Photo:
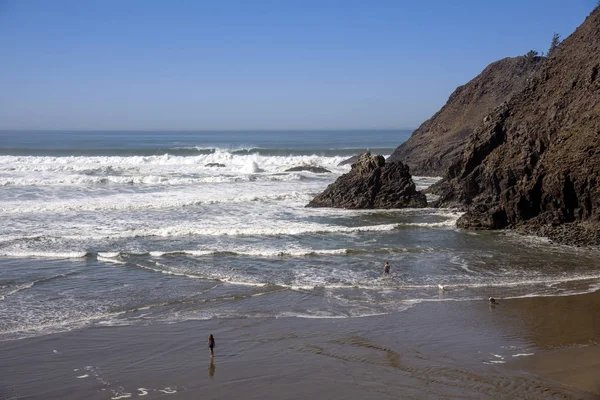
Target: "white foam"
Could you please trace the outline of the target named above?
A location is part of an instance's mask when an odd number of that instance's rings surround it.
[[[258,277],[249,279],[241,276],[231,276],[222,273],[214,274],[199,274],[184,270],[178,270],[158,262],[155,266],[144,264],[136,264],[141,268],[160,273],[196,279],[213,279],[234,285],[255,286],[260,287],[272,284],[297,291],[355,289],[374,291],[405,290],[425,290],[434,289],[438,292],[441,284],[444,291],[450,293],[460,289],[498,288],[505,287],[529,287],[540,284],[544,285],[578,281],[592,281],[600,279],[600,273],[572,275],[568,277],[554,276],[516,280],[512,277],[496,278],[492,281],[442,283],[437,282],[412,284],[393,280],[382,283],[378,279],[368,276],[357,275],[347,276],[344,270],[306,275],[305,269],[294,270],[303,273],[290,282],[268,280]],[[221,250],[239,255],[249,255],[253,257],[279,257],[283,256],[298,257],[323,254],[328,255],[339,255],[348,253],[348,249],[329,249],[325,250],[297,249],[286,250],[278,249],[258,249],[254,251],[239,249],[225,249]],[[515,296],[505,296],[504,299],[511,298],[565,295],[577,294],[583,292],[579,291],[558,293],[554,292],[547,294],[534,292]],[[195,251],[150,252],[152,256],[172,254],[217,254],[217,251],[207,250]],[[334,283],[327,282],[327,277],[333,276],[342,281]],[[482,299],[478,296],[460,299],[465,300]],[[418,301],[438,301],[441,299],[424,299]],[[597,287],[583,291],[584,292],[595,291]],[[445,298],[444,300],[457,300]]]
[[[187,255],[198,256],[213,255],[221,253],[232,253],[241,256],[247,256],[267,258],[280,257],[304,257],[314,255],[339,255],[348,253],[348,249],[325,249],[321,250],[313,249],[298,249],[294,250],[284,249],[258,249],[253,251],[251,250],[231,249],[233,250],[178,250],[159,252],[161,251],[152,251],[148,253],[154,257],[161,257],[178,254]]]
[[[513,357],[525,357],[534,355],[534,353],[520,353],[522,354],[517,354],[511,356]]]
[[[88,324],[95,321],[113,318],[123,315],[130,312],[128,309],[123,311],[108,313],[99,313],[91,315],[80,316],[59,321],[53,321],[36,324],[18,326],[10,329],[0,330],[0,335],[10,335],[19,334],[26,335],[34,333],[36,334],[45,333],[53,333],[71,330]]]
[[[590,287],[586,289],[572,290],[563,292],[541,293],[529,293],[522,295],[508,296],[502,299],[520,299],[525,298],[548,297],[566,297],[573,296],[590,293],[594,293],[600,289],[595,285],[590,285]]]
[[[270,227],[265,227],[249,225],[223,226],[204,226],[200,223],[183,223],[159,228],[141,229],[135,229],[121,232],[117,231],[103,232],[97,235],[65,235],[60,237],[70,240],[97,240],[123,238],[150,237],[220,236],[270,236],[337,233],[346,234],[364,232],[378,232],[391,231],[397,228],[398,224],[369,225],[350,227],[313,223],[291,222],[276,224]]]
[[[255,253],[251,252],[247,252],[247,255],[260,257],[262,256],[267,257],[280,256],[303,257],[313,255],[338,255],[347,254],[348,249],[322,249],[318,250],[314,249],[300,249],[296,250],[287,250],[280,251],[276,250],[272,251],[258,251]]]
[[[0,186],[82,186],[114,184],[125,185],[169,186],[190,185],[197,185],[205,183],[222,183],[247,182],[251,180],[270,181],[297,181],[303,179],[303,175],[298,173],[283,175],[260,175],[255,177],[233,176],[207,176],[199,178],[189,178],[168,176],[152,175],[111,176],[109,175],[97,176],[75,175],[40,178],[21,178],[17,177],[9,178],[0,178]]]
[[[143,269],[149,270],[155,272],[169,275],[185,277],[195,279],[199,279],[204,277],[196,275],[195,275],[183,272],[180,272],[167,269],[159,268],[154,268],[150,266],[137,263],[136,266]],[[161,264],[157,265],[167,268]],[[207,279],[211,279],[212,278],[206,277],[203,278]]]
[[[163,257],[169,255],[173,255],[180,254],[196,256],[214,255],[219,252],[215,250],[173,250],[171,251],[149,251],[149,255],[153,257]]]
[[[444,178],[440,177],[432,177],[416,176],[412,176],[412,178],[416,186],[416,189],[421,191],[427,188],[436,183],[442,179]]]
[[[292,318],[313,319],[345,319],[350,317],[343,315],[335,315],[323,312],[313,314],[303,313],[283,312],[276,315],[276,318],[287,318],[294,317]]]
[[[83,374],[85,375],[81,375],[76,377],[78,379],[82,379],[87,378],[90,376],[87,374]]]
[[[220,280],[229,284],[236,285],[248,286],[263,287],[268,285],[268,283],[255,282],[249,281],[241,281],[236,279],[238,278],[223,278]]]
[[[0,203],[0,213],[9,214],[46,213],[96,211],[125,211],[173,208],[181,208],[206,204],[228,204],[279,200],[296,199],[300,195],[296,192],[272,194],[266,193],[259,195],[255,194],[249,195],[236,195],[229,197],[216,193],[207,198],[206,193],[199,193],[193,190],[176,193],[169,192],[155,193],[119,194],[97,198],[92,198],[46,201],[10,201]]]
[[[600,273],[591,273],[589,274],[574,274],[568,277],[562,276],[549,276],[541,278],[525,278],[521,280],[513,280],[473,283],[454,283],[444,284],[444,288],[475,288],[498,287],[513,287],[524,286],[541,285],[556,284],[568,282],[576,282],[600,279]],[[524,295],[502,297],[505,299],[510,299],[528,297],[532,297],[545,296],[538,294],[528,294]],[[419,287],[431,287],[434,285],[423,285]],[[549,296],[555,296],[560,294],[552,294]]]
[[[115,264],[124,265],[127,263],[124,261],[119,260],[112,257],[103,257],[99,255],[97,257],[98,262],[99,261],[101,261]]]
[[[120,252],[98,252],[97,255],[98,257],[106,259],[107,258],[115,258],[120,256]]]
[[[111,400],[116,400],[120,399],[127,398],[131,397],[133,395],[130,393],[124,393],[122,394],[116,394],[115,396],[111,397]]]
[[[423,227],[433,228],[438,227],[456,227],[456,223],[458,219],[458,217],[456,218],[448,219],[444,221],[427,223],[426,222],[418,223],[407,223],[401,224],[406,226]]]
[[[0,300],[4,300],[5,298],[15,294],[19,292],[30,288],[37,284],[38,284],[59,278],[67,277],[68,276],[74,274],[74,271],[66,274],[61,274],[39,279],[34,281],[18,285],[13,288],[5,293],[1,297],[0,295]]]
[[[139,391],[138,396],[146,396],[148,393],[148,389],[142,388],[138,388],[137,390]]]
[[[254,160],[247,160],[246,165],[243,167],[242,172],[250,174],[251,173],[256,173],[261,171],[256,161]]]
[[[0,239],[0,243],[6,243],[19,240],[33,240],[40,239],[41,235],[3,235]]]
[[[31,282],[27,283],[15,286],[15,288],[3,294],[1,298],[0,299],[3,300],[7,297],[15,294],[23,290],[30,288],[34,286],[35,282]]]
[[[177,390],[173,389],[169,387],[165,387],[167,388],[157,390],[166,394],[172,394],[177,393]]]
[[[462,269],[470,275],[474,275],[477,273],[476,272],[470,269],[467,262],[459,255],[455,255],[451,257],[451,261],[454,265],[458,265],[458,267]]]
[[[302,165],[322,166],[332,171],[339,173],[349,170],[349,166],[337,167],[344,158],[339,156],[330,157],[318,156],[264,156],[256,154],[233,154],[227,150],[218,149],[213,153],[194,156],[174,156],[170,155],[154,156],[82,156],[78,157],[24,156],[0,156],[0,172],[23,175],[34,183],[37,178],[39,183],[43,183],[36,176],[48,177],[59,173],[63,175],[72,174],[86,174],[81,176],[94,178],[98,175],[112,175],[117,178],[132,172],[148,174],[152,172],[164,172],[168,176],[177,171],[183,176],[201,171],[207,173],[214,173],[213,168],[204,165],[214,163],[222,164],[226,166],[218,169],[220,173],[237,173],[254,174],[263,170],[269,173],[282,172],[291,167]]]
[[[63,252],[41,251],[8,251],[4,250],[0,252],[0,256],[6,257],[17,258],[47,258],[66,259],[87,258],[87,252]]]

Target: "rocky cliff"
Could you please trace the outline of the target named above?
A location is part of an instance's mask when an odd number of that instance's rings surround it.
[[[515,93],[522,90],[531,74],[544,58],[540,57],[530,57],[522,56],[514,58],[507,58],[494,62],[487,67],[476,77],[465,85],[458,87],[450,97],[444,107],[431,118],[423,123],[412,135],[409,140],[398,147],[388,159],[389,162],[400,161],[407,163],[414,175],[429,176],[444,176],[448,167],[461,156],[465,143],[476,127],[481,124],[483,118],[497,106],[508,99]]]
[[[576,244],[600,244],[600,7],[598,7],[572,35],[565,39],[551,57],[543,62],[523,90],[495,109],[473,133],[464,149],[463,155],[450,166],[447,177],[437,187],[440,206],[459,205],[466,206],[468,211],[458,222],[460,227],[495,229],[510,227],[547,236],[561,242]]]
[[[417,191],[409,172],[409,168],[401,162],[386,162],[383,156],[366,153],[359,157],[358,161],[353,164],[350,172],[341,176],[333,183],[327,187],[325,191],[314,198],[307,206],[312,207],[329,207],[355,209],[390,208],[427,207],[425,195]]]

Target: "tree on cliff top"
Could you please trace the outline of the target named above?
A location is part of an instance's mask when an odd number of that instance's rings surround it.
[[[526,55],[527,59],[531,61],[532,60],[539,54],[538,52],[534,50],[530,50]]]
[[[558,47],[560,43],[560,36],[559,34],[555,32],[553,35],[553,36],[550,47],[548,51],[547,56],[550,57]]]

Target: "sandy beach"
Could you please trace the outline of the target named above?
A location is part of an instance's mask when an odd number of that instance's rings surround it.
[[[600,292],[585,295],[499,300],[499,305],[491,307],[486,301],[428,302],[394,314],[361,318],[321,319],[288,318],[212,320],[142,326],[100,327],[0,343],[0,399],[38,399],[199,398],[222,399],[383,398],[453,398],[457,399],[480,398],[556,398],[591,399],[600,397],[600,365],[598,361],[600,329],[598,315]],[[205,340],[210,332],[216,337],[215,359],[210,361]]]

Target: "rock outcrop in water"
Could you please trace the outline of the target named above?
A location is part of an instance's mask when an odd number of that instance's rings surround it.
[[[383,156],[364,153],[352,167],[350,172],[341,176],[333,183],[327,187],[325,191],[314,198],[307,206],[312,207],[329,207],[355,209],[390,208],[423,207],[427,205],[425,195],[417,191],[414,183],[410,175],[408,166],[400,162],[386,163]]]
[[[574,244],[600,244],[600,7],[597,7],[580,27],[560,44],[559,48],[542,64],[523,90],[495,109],[475,131],[467,143],[462,157],[450,166],[447,177],[436,187],[440,206],[466,205],[467,212],[458,222],[459,227],[489,229],[516,228],[522,231],[550,237],[559,242]]]
[[[359,158],[362,154],[359,154],[352,156],[338,163],[337,166],[351,165],[357,162]]]
[[[411,136],[408,141],[399,146],[388,159],[389,162],[401,161],[409,165],[413,175],[428,176],[444,176],[448,167],[459,158],[469,137],[475,129],[494,108],[508,99],[517,92],[523,89],[533,72],[543,61],[542,57],[522,57],[507,58],[494,62],[487,67],[476,77],[466,84],[457,88],[451,95],[445,105],[431,118],[423,123]]]
[[[289,168],[284,171],[287,172],[295,172],[306,171],[314,173],[328,173],[332,172],[330,171],[325,168],[317,166],[305,165],[303,166],[298,166]]]

